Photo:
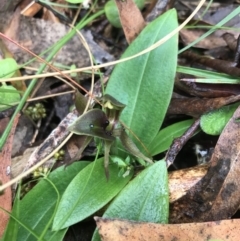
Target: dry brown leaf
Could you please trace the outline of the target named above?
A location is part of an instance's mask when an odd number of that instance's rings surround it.
[[[5,118],[0,119],[0,134],[1,136],[4,131],[6,127],[9,122],[10,118],[9,117],[5,117]]]
[[[240,116],[240,108],[239,106],[223,131],[218,141],[211,159],[209,168],[206,175],[193,187],[188,191],[186,195],[171,205],[170,212],[170,222],[173,223],[201,222],[231,218],[238,209],[240,202],[240,184],[239,180],[240,172],[240,163],[239,159],[240,147],[240,122],[238,121]]]
[[[179,224],[172,225],[170,224],[140,223],[135,222],[113,219],[107,219],[95,217],[100,236],[102,241],[159,241],[167,241],[171,240],[178,241],[191,241],[214,240],[222,241],[224,240],[239,241],[240,232],[239,230],[240,220],[226,220],[214,222],[199,223]]]
[[[128,43],[130,43],[135,39],[145,26],[146,24],[144,20],[140,11],[133,0],[121,1],[123,0],[115,0],[119,11],[120,20]]]
[[[179,90],[183,91],[188,94],[192,96],[210,98],[227,97],[232,95],[236,95],[240,94],[240,92],[238,88],[236,88],[236,85],[230,84],[215,84],[199,83],[187,81],[180,81],[180,79],[185,78],[181,75],[177,78],[175,80],[175,87]]]
[[[209,165],[207,164],[203,164],[205,165],[200,165],[190,168],[174,171],[169,173],[168,177],[169,183],[169,202],[171,203],[175,201],[185,195],[188,190],[195,185],[196,185],[197,182],[201,180],[206,173]]]
[[[170,105],[168,109],[168,114],[182,114],[189,115],[194,117],[198,117],[202,115],[204,113],[221,108],[222,106],[230,104],[240,100],[240,95],[236,96],[225,97],[213,98],[208,98],[203,99],[197,98],[186,98],[182,99],[176,98],[172,98]]]
[[[7,140],[1,153],[0,154],[0,179],[2,183],[3,184],[7,183],[10,179],[11,158],[11,152],[14,134],[17,123],[20,115],[18,115],[15,119],[12,127],[11,132]],[[1,208],[10,212],[12,208],[12,196],[11,187],[9,187],[5,189],[3,194],[1,195],[0,196],[0,204]],[[9,215],[4,212],[4,211],[0,209],[0,239],[3,234],[8,222],[9,216]]]
[[[226,43],[219,35],[213,34],[205,38],[196,44],[194,46],[199,48],[210,49],[223,46],[226,46]],[[206,31],[200,30],[201,29],[192,30],[186,29],[182,29],[180,32],[180,34],[181,38],[185,45],[187,45],[191,43],[196,40],[203,35]]]

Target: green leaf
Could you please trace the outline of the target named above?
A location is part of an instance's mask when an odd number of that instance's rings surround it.
[[[40,236],[53,216],[55,207],[58,199],[57,194],[52,185],[47,181],[43,179],[28,193],[26,195],[20,203],[19,208],[19,220],[25,225],[33,230],[36,234]],[[67,167],[61,167],[52,172],[49,176],[48,179],[52,181],[58,190],[59,194],[61,196],[71,180],[85,167],[90,163],[86,161],[80,161],[82,162],[77,162]],[[28,232],[25,228],[18,224],[19,227],[18,230],[17,240],[22,241],[33,241],[37,239]],[[49,227],[44,237],[44,240],[50,240],[51,235],[55,235],[52,240],[61,241],[60,236],[63,237],[66,230],[62,230],[61,232],[52,232]],[[10,222],[13,222],[12,218]]]
[[[240,103],[236,103],[231,105],[225,106],[217,110],[209,112],[209,113],[202,115],[200,121],[200,125],[203,131],[208,134],[211,135],[220,135],[222,131],[230,119],[233,115],[236,109],[238,108],[239,104]]]
[[[71,3],[76,4],[84,2],[84,0],[67,0],[65,1]]]
[[[117,28],[121,28],[121,23],[120,21],[118,9],[116,4],[114,0],[110,0],[112,1],[109,1],[105,4],[104,9],[106,16],[109,21],[113,26]],[[144,7],[145,1],[146,0],[134,0],[134,1],[140,10]]]
[[[141,141],[147,148],[158,132],[164,118],[171,98],[176,70],[177,60],[178,36],[174,35],[171,39],[152,51],[131,60],[116,65],[111,76],[106,89],[106,94],[113,96],[118,101],[126,105],[122,112],[120,119]],[[136,39],[132,42],[123,55],[122,58],[128,57],[138,53],[161,39],[177,27],[177,16],[176,12],[173,8],[146,26]],[[136,143],[141,151],[144,151],[143,146],[137,142]],[[131,134],[130,132],[130,137],[135,140]]]
[[[2,111],[10,108],[12,103],[21,101],[20,100],[20,96],[19,93],[15,92],[14,94],[12,91],[16,91],[16,90],[13,86],[5,85],[4,83],[4,85],[0,87],[0,93],[1,91],[0,98],[0,111]]]
[[[124,178],[118,176],[118,168],[116,164],[109,165],[109,178],[107,181],[104,171],[104,157],[94,162],[89,165],[77,175],[69,185],[62,197],[53,223],[53,230],[58,230],[69,226],[80,221],[93,214],[108,203],[112,198],[116,196],[119,191],[126,185],[132,176],[132,173],[128,176]]]
[[[175,138],[182,136],[187,129],[194,123],[194,120],[192,118],[191,120],[187,120],[176,123],[169,126],[161,130],[160,131],[154,139],[151,144],[149,150],[152,156],[156,155],[165,151],[169,148]]]
[[[6,58],[1,60],[0,61],[0,79],[9,78],[10,78],[14,75],[16,70],[19,68],[17,63],[16,62],[13,58]]]
[[[160,223],[168,223],[169,207],[168,178],[166,165],[165,161],[159,161],[150,166],[139,174],[136,178],[129,183],[114,200],[104,214],[103,217],[108,218],[115,218],[131,220],[138,221]],[[98,233],[95,231],[92,241],[100,240]]]

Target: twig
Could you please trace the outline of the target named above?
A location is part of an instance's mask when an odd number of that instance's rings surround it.
[[[200,119],[201,118],[197,119],[187,131],[180,137],[175,139],[173,143],[167,153],[166,156],[165,161],[166,159],[167,167],[168,167],[173,164],[174,161],[178,153],[179,153],[182,148],[186,143],[193,135],[198,128],[200,123]]]

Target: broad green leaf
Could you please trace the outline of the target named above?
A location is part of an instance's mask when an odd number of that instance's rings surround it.
[[[122,112],[120,119],[141,141],[145,146],[149,147],[149,145],[157,134],[164,118],[171,98],[172,93],[177,62],[178,36],[176,35],[169,40],[154,50],[134,59],[118,64],[114,69],[107,86],[105,94],[112,96],[118,101],[126,105]],[[138,53],[161,39],[176,28],[178,25],[176,11],[172,9],[156,19],[144,28],[137,38],[133,41],[122,56],[122,58],[128,57]],[[130,136],[135,142],[141,151],[144,151],[143,146],[136,141],[130,132]]]
[[[116,4],[114,0],[111,0],[107,2],[104,7],[104,10],[107,18],[112,25],[117,28],[121,28],[121,23],[120,21],[118,9]],[[140,10],[141,9],[144,7],[145,1],[146,0],[134,0],[134,1]]]
[[[230,119],[233,115],[236,109],[238,108],[239,104],[240,103],[236,103],[231,105],[225,106],[217,110],[215,110],[201,116],[200,125],[202,130],[206,133],[212,135],[220,135],[222,131]]]
[[[12,91],[16,91],[16,90],[13,86],[5,85],[4,83],[4,85],[0,87],[0,111],[2,111],[10,108],[12,103],[20,101],[20,97],[19,93],[15,92],[16,93],[12,93]]]
[[[111,204],[102,217],[109,218],[115,218],[131,220],[138,221],[160,223],[168,223],[169,207],[168,178],[167,170],[165,161],[159,161],[150,166],[143,171],[125,187]],[[100,240],[98,233],[95,231],[92,241]]]
[[[159,131],[159,132],[152,142],[149,148],[149,150],[152,156],[156,155],[165,151],[169,148],[175,138],[182,136],[187,129],[193,124],[194,120],[190,119],[192,120],[187,120],[176,123],[169,126]]]
[[[33,230],[36,234],[40,236],[48,223],[51,221],[51,217],[53,216],[55,207],[57,203],[58,197],[56,192],[51,184],[47,181],[43,179],[20,201],[19,208],[19,220],[25,225]],[[61,196],[68,185],[75,176],[84,168],[90,163],[82,160],[81,162],[77,162],[67,167],[61,167],[52,172],[48,177],[56,187],[60,195]],[[17,239],[11,241],[19,240],[20,241],[33,241],[37,239],[23,227],[19,224]],[[62,230],[61,232],[53,232],[50,230],[50,226],[45,235],[43,240],[50,240],[51,235],[55,235],[52,240],[60,241],[59,237],[62,236],[63,237],[66,230]],[[10,222],[14,222],[11,218]]]
[[[89,165],[78,174],[72,181],[64,193],[60,202],[53,224],[53,230],[58,230],[67,227],[80,221],[93,214],[108,203],[112,198],[116,196],[119,191],[125,186],[132,177],[132,173],[128,176],[124,178],[122,177],[118,177],[118,172],[119,170],[116,164],[109,165],[109,178],[107,181],[104,171],[104,157],[94,162]]]
[[[0,61],[0,79],[8,78],[12,77],[17,69],[19,68],[16,62],[13,58],[6,58],[1,60]]]

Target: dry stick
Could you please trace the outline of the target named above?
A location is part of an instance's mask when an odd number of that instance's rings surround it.
[[[194,16],[199,10],[205,2],[207,0],[201,0],[197,7],[196,8],[193,12],[180,26],[156,43],[150,47],[133,56],[116,61],[111,62],[106,64],[99,65],[96,67],[94,65],[94,68],[98,68],[109,66],[135,58],[144,54],[158,47],[164,43],[181,30]],[[42,165],[60,149],[65,144],[67,140],[71,137],[72,133],[68,135],[68,137],[58,148],[54,150],[54,153],[52,153],[45,158],[43,160],[32,167],[27,171],[18,176],[9,182],[1,186],[0,187],[0,191],[1,191],[22,179],[23,178],[28,175],[37,168]],[[86,70],[93,69],[92,67],[89,67],[85,68],[81,68],[74,72],[79,72],[79,70],[81,71],[84,69]],[[57,73],[51,75],[53,76],[65,73],[68,71],[62,71],[63,72],[58,71]],[[34,76],[34,78],[43,77],[43,76],[44,75],[38,75],[38,77]],[[69,71],[67,72],[69,73],[73,73],[73,71]],[[0,36],[4,36],[1,34],[0,32]],[[44,76],[48,76],[45,74]],[[7,81],[6,78],[5,81]]]
[[[173,143],[169,149],[166,155],[165,160],[166,158],[167,167],[168,167],[173,164],[174,161],[177,155],[180,151],[182,148],[186,143],[193,135],[198,128],[200,124],[200,118],[196,120],[195,121],[189,129],[180,137],[175,139]]]
[[[240,66],[240,36],[239,34],[237,41],[235,38],[232,34],[226,33],[222,35],[223,38],[227,44],[230,50],[235,51],[234,62],[239,69]]]
[[[236,67],[238,67],[239,69],[240,65],[239,67],[240,63],[239,64],[240,60],[240,36],[239,34],[237,41],[235,53],[234,62],[236,63]]]

